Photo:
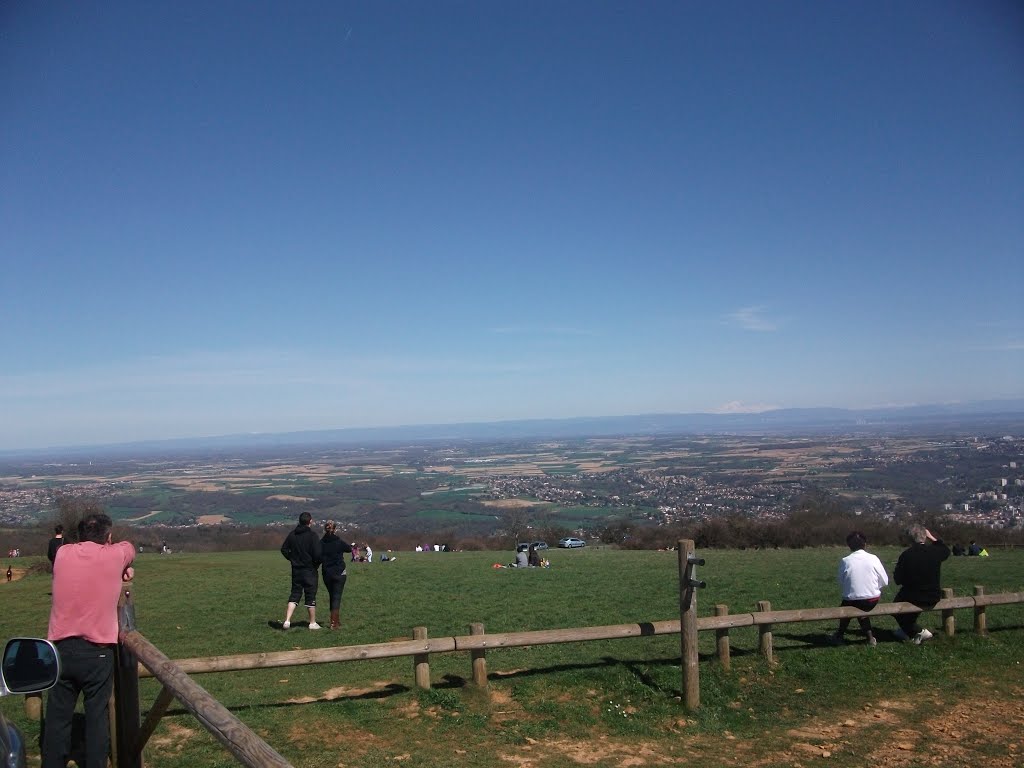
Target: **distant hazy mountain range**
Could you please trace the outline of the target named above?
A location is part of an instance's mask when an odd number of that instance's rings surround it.
[[[838,434],[973,433],[1021,436],[1024,431],[1024,398],[951,404],[854,410],[834,408],[781,409],[755,413],[733,414],[650,414],[630,416],[519,420],[513,421],[320,430],[280,433],[241,434],[212,437],[146,441],[114,445],[28,451],[3,451],[0,456],[88,453],[142,453],[154,451],[186,452],[225,449],[259,449],[305,445],[358,444],[460,440],[487,440],[705,434]]]

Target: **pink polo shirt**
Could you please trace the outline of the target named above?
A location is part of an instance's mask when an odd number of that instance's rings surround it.
[[[59,547],[55,558],[52,588],[52,604],[49,622],[48,640],[55,641],[70,637],[80,637],[98,644],[115,644],[118,636],[117,605],[121,591],[123,570],[135,559],[135,547],[127,541],[103,545],[87,541]]]

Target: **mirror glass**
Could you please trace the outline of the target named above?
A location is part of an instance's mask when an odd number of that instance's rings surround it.
[[[38,639],[16,638],[8,641],[3,655],[2,668],[3,684],[9,693],[26,693],[44,690],[53,686],[59,677],[60,667],[56,648],[48,641]]]

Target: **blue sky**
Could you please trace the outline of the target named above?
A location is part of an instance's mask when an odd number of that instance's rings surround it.
[[[1024,381],[1024,6],[1015,2],[388,2],[11,2],[0,6],[0,449],[25,448],[234,433],[578,416],[948,402],[1022,396]]]

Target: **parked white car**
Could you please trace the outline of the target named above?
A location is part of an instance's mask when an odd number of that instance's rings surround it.
[[[562,538],[558,543],[558,547],[563,548],[572,548],[585,547],[587,543],[583,540],[575,537]]]

